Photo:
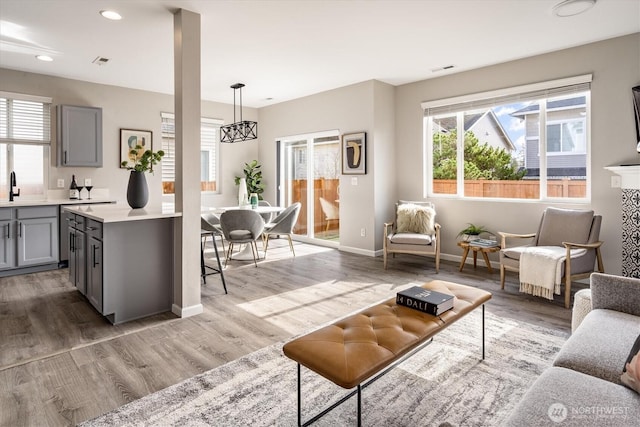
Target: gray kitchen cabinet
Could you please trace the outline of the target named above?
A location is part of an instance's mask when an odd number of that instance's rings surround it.
[[[103,313],[103,275],[102,236],[103,224],[92,219],[85,218],[85,230],[87,235],[86,254],[86,287],[87,291],[86,296],[93,306],[101,313]]]
[[[45,218],[26,219],[18,221],[17,258],[17,265],[21,267],[52,263],[58,263],[58,237],[57,216],[53,217]]]
[[[88,238],[87,249],[87,297],[93,306],[102,313],[103,311],[103,278],[102,241],[95,237],[92,236]]]
[[[25,272],[39,271],[56,267],[58,262],[58,213],[56,207],[48,206],[39,206],[35,207],[0,208],[0,229],[2,235],[0,245],[0,276],[15,274],[12,270],[21,269]]]
[[[60,105],[57,112],[58,158],[58,166],[66,167],[67,166],[102,167],[102,108]]]
[[[87,293],[86,280],[86,235],[84,231],[84,217],[72,214],[67,217],[68,222],[69,268],[69,280],[84,296]]]
[[[0,270],[5,269],[12,268],[15,264],[15,252],[16,248],[14,239],[11,238],[11,231],[12,221],[8,220],[0,220]]]

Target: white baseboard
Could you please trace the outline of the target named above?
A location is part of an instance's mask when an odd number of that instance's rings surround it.
[[[345,245],[340,245],[338,250],[342,251],[361,255],[374,257],[378,255],[377,254],[376,251],[367,250],[359,248],[344,246]]]
[[[202,304],[198,304],[193,306],[187,307],[181,307],[173,303],[172,308],[172,313],[173,313],[182,318],[190,317],[199,314],[203,313],[203,308]]]

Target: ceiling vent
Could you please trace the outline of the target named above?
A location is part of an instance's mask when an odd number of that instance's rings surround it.
[[[107,64],[107,63],[109,60],[110,59],[106,58],[98,56],[91,62],[100,66]]]
[[[454,65],[447,65],[442,67],[431,69],[432,74],[433,73],[448,70],[454,68]]]

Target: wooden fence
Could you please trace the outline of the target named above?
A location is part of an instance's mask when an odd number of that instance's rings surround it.
[[[504,198],[525,199],[538,199],[540,196],[540,184],[539,180],[502,181],[497,180],[465,180],[464,187],[464,197]],[[553,180],[547,181],[547,196],[561,198],[582,198],[586,197],[586,180],[574,180],[564,179],[562,180]],[[433,180],[434,194],[456,194],[457,190],[457,184],[456,180]]]
[[[201,191],[216,191],[216,181],[201,181],[200,186]],[[172,180],[171,182],[164,181],[162,182],[163,190],[163,194],[175,194],[175,184]]]

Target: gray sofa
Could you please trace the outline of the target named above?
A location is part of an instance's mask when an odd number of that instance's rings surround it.
[[[588,313],[580,325],[563,346],[553,363],[533,384],[510,415],[505,424],[509,426],[636,426],[640,425],[640,395],[621,383],[620,378],[626,360],[640,332],[640,280],[598,273],[593,273],[591,277],[592,311]]]

